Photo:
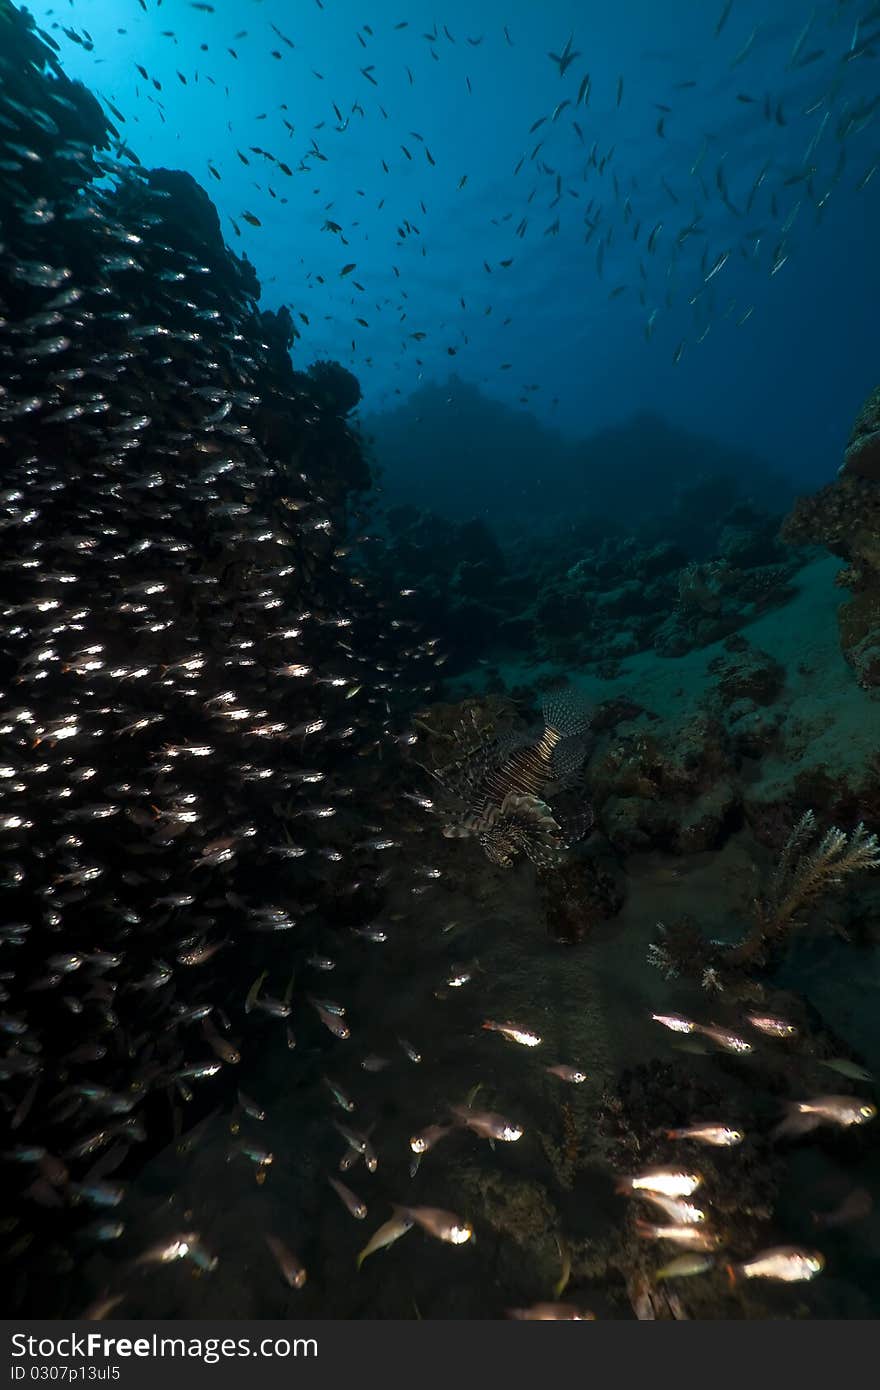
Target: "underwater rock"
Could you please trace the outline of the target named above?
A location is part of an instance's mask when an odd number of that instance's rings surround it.
[[[798,498],[782,526],[781,537],[789,544],[823,544],[833,553],[855,564],[880,568],[880,489],[870,480],[858,477],[845,476],[815,492]]]
[[[847,561],[847,566],[837,576],[836,583],[853,592],[853,597],[840,606],[838,613],[841,647],[863,688],[875,688],[880,678],[874,650],[880,640],[880,481],[847,473],[816,493],[799,498],[783,525],[781,537],[791,544],[824,544],[831,552]]]
[[[361,391],[359,383],[353,373],[336,361],[326,360],[317,360],[308,369],[308,375],[315,395],[327,409],[338,415],[347,415],[357,407],[361,398]]]
[[[596,734],[614,729],[618,724],[637,720],[641,716],[651,720],[656,720],[658,716],[627,696],[619,696],[599,703],[593,713],[591,724],[591,731]]]
[[[637,580],[632,579],[625,582],[616,588],[605,590],[596,595],[595,604],[598,616],[604,618],[614,617],[614,618],[631,616],[643,610],[645,601],[642,587]]]
[[[452,574],[451,588],[465,599],[479,601],[488,606],[492,601],[496,591],[498,580],[497,570],[486,560],[474,561],[461,560]],[[498,613],[499,618],[504,615]]]
[[[845,451],[840,473],[844,475],[852,475],[880,482],[880,387],[877,387],[868,397],[857,417]]]
[[[679,819],[672,844],[676,852],[686,854],[717,848],[741,820],[741,792],[732,779],[721,778],[686,807]]]
[[[559,1217],[544,1186],[538,1182],[514,1178],[509,1174],[476,1167],[465,1167],[456,1174],[457,1189],[461,1191],[464,1203],[479,1225],[492,1231],[498,1240],[495,1261],[496,1276],[500,1281],[522,1285],[525,1276],[537,1295],[544,1290],[551,1289],[559,1273]]]
[[[738,756],[757,760],[772,748],[778,737],[783,722],[781,713],[764,708],[757,708],[750,699],[738,699],[731,703],[726,712],[725,724],[732,748]]]
[[[661,541],[645,552],[642,557],[641,564],[642,572],[645,577],[652,578],[677,571],[687,564],[687,556],[685,552],[680,546],[668,541]]]
[[[677,579],[677,593],[673,609],[657,631],[653,646],[660,655],[675,657],[722,639],[769,608],[783,603],[791,592],[789,584],[798,562],[753,565],[744,563],[750,552],[751,538],[739,535],[743,551],[735,564],[727,555],[700,564],[692,563],[679,572]],[[751,556],[764,555],[764,548],[751,548]]]
[[[865,661],[871,647],[880,637],[880,571],[866,568],[856,572],[852,567],[840,573],[837,579],[838,586],[856,589],[853,597],[839,608],[838,617],[842,650],[856,671],[859,684],[866,688],[871,683],[863,678],[869,673]]]
[[[794,767],[790,781],[783,786],[749,787],[743,799],[745,821],[756,841],[776,852],[781,850],[791,830],[792,822],[812,806],[822,806],[824,815],[835,823],[854,824],[861,820],[874,824],[880,817],[880,775],[871,766],[861,769],[859,779],[831,764],[802,769]]]
[[[601,809],[600,823],[610,842],[620,851],[629,852],[646,849],[665,842],[669,836],[669,820],[662,807],[643,798],[633,796],[609,797]]]
[[[703,564],[691,563],[678,576],[678,605],[683,612],[715,616],[721,612],[723,605],[723,590],[727,572],[727,565],[718,559]]]
[[[623,1174],[695,1163],[693,1146],[670,1137],[670,1132],[692,1124],[697,1116],[724,1116],[725,1123],[739,1129],[746,1136],[732,1154],[700,1147],[698,1167],[702,1180],[695,1201],[706,1214],[704,1229],[715,1234],[726,1252],[717,1269],[701,1279],[684,1281],[676,1286],[691,1316],[737,1316],[730,1305],[744,1296],[734,1291],[722,1268],[729,1258],[743,1258],[766,1243],[784,1172],[784,1162],[770,1144],[763,1119],[763,1107],[750,1080],[728,1069],[723,1089],[684,1065],[653,1059],[623,1072],[599,1119],[614,1170]],[[658,1263],[652,1243],[637,1235],[643,1218],[653,1223],[659,1217],[652,1205],[643,1211],[640,1200],[629,1197],[621,1211],[623,1253],[632,1272]],[[629,1245],[623,1232],[637,1237]]]
[[[849,649],[849,656],[856,674],[859,685],[866,689],[880,687],[880,603],[871,608],[874,621],[868,634]]]
[[[529,616],[530,635],[540,651],[564,658],[575,653],[570,642],[573,640],[577,649],[583,650],[583,643],[589,641],[592,624],[592,606],[581,588],[560,584],[549,584],[540,593]]]
[[[718,555],[730,564],[742,569],[748,569],[787,562],[789,558],[778,536],[779,520],[778,515],[760,511],[749,503],[744,502],[735,505],[723,516],[716,547]]]
[[[377,556],[382,583],[390,590],[416,588],[415,611],[454,634],[452,666],[459,670],[485,656],[468,630],[471,614],[464,606],[466,600],[484,605],[478,616],[481,642],[526,652],[533,661],[574,662],[604,675],[625,658],[652,648],[663,656],[677,656],[721,639],[790,596],[790,579],[804,559],[787,552],[777,538],[778,520],[741,503],[726,507],[722,526],[715,515],[712,532],[723,553],[696,562],[684,545],[653,535],[649,539],[597,524],[596,518],[576,518],[548,535],[523,534],[507,529],[503,544],[484,521],[456,522],[409,506],[392,508],[386,516],[393,540],[386,553]]]
[[[614,858],[599,839],[595,838],[580,853],[539,874],[540,884],[548,932],[552,939],[563,944],[576,944],[586,939],[597,925],[614,917],[620,912],[625,898],[624,881]]]
[[[521,1248],[531,1251],[542,1249],[546,1257],[558,1265],[554,1236],[558,1225],[557,1213],[544,1187],[538,1182],[517,1179],[488,1168],[464,1167],[456,1175],[471,1210],[478,1211],[485,1223],[498,1233],[508,1236]]]
[[[744,497],[742,483],[748,475],[720,467],[710,470],[707,463],[714,449],[710,441],[704,441],[704,456],[699,462],[701,475],[690,481],[682,481],[681,465],[669,479],[667,496],[651,509],[651,522],[642,523],[640,534],[645,540],[654,539],[672,540],[684,549],[689,558],[700,560],[714,557],[722,548],[722,537],[729,526],[751,526],[785,506],[790,494],[790,485],[756,460],[751,461],[748,494]],[[686,464],[684,476],[688,477]]]
[[[500,577],[506,570],[505,558],[498,541],[489,527],[479,519],[457,522],[452,522],[432,512],[422,511],[410,506],[397,506],[388,511],[386,520],[392,543],[382,561],[389,567],[399,566],[401,580],[418,573],[420,578],[434,574],[448,578],[460,564],[483,565]]]
[[[709,670],[716,678],[717,689],[723,706],[735,701],[748,700],[757,705],[769,705],[776,699],[782,689],[785,678],[784,668],[767,653],[749,647],[733,656],[716,658],[709,666]]]
[[[708,712],[698,711],[669,729],[662,739],[643,729],[618,734],[589,766],[589,781],[598,823],[616,850],[624,851],[662,848],[690,854],[718,846],[738,820],[741,796],[723,724]]]
[[[823,544],[834,554],[848,561],[835,582],[852,591],[853,597],[840,607],[838,615],[842,651],[854,669],[859,685],[868,690],[880,686],[880,492],[880,387],[870,395],[856,419],[837,480],[814,494],[799,498],[783,525],[781,538],[791,544]]]

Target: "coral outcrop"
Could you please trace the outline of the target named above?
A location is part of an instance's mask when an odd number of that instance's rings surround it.
[[[837,480],[815,493],[799,499],[782,527],[782,539],[795,544],[822,544],[847,563],[836,578],[837,585],[850,591],[851,597],[840,607],[838,617],[842,649],[860,685],[867,689],[880,688],[880,387],[869,398],[856,421]]]
[[[845,451],[844,460],[840,470],[841,474],[867,478],[880,483],[880,387],[877,387],[868,397],[858,415]]]
[[[390,589],[414,588],[413,611],[421,619],[448,632],[455,667],[462,669],[491,653],[520,652],[534,662],[557,661],[609,672],[634,653],[652,649],[662,656],[679,656],[722,639],[791,596],[791,580],[804,559],[778,542],[778,520],[739,504],[710,524],[716,551],[705,555],[705,528],[694,532],[692,546],[656,537],[626,531],[620,524],[601,525],[593,518],[576,519],[550,536],[507,534],[500,539],[485,521],[456,522],[410,507],[394,507],[385,518],[392,543],[374,558],[380,580]]]
[[[880,482],[846,474],[815,494],[799,499],[783,527],[782,538],[795,544],[820,543],[848,563],[835,578],[838,585],[851,591],[851,597],[840,606],[838,617],[841,647],[859,682],[865,689],[880,686]]]
[[[717,847],[740,814],[740,801],[733,775],[734,767],[723,724],[706,711],[682,719],[677,725],[659,735],[637,723],[620,727],[589,767],[589,782],[599,824],[615,849],[626,852],[660,847],[680,853],[691,853]]]
[[[548,930],[553,939],[563,944],[576,944],[587,938],[599,924],[617,916],[625,899],[619,868],[605,845],[593,841],[579,853],[539,875]]]

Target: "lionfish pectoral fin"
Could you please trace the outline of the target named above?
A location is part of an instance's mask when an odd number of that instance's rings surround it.
[[[554,776],[561,784],[578,773],[585,762],[591,741],[585,733],[565,735],[552,750],[551,765]]]
[[[568,848],[587,838],[595,823],[595,817],[592,807],[587,807],[582,813],[565,817],[561,822],[561,826],[564,846]]]
[[[504,820],[507,838],[533,862],[540,866],[546,866],[556,861],[563,847],[560,827],[548,805],[537,797],[509,792],[502,805],[501,814]]]

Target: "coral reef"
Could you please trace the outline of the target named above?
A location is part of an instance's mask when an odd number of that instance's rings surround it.
[[[736,1126],[747,1138],[737,1148],[733,1165],[724,1150],[699,1152],[699,1204],[708,1215],[704,1227],[725,1251],[700,1278],[679,1283],[675,1292],[682,1305],[672,1309],[654,1301],[659,1288],[655,1272],[663,1261],[652,1241],[639,1234],[642,1221],[653,1222],[659,1217],[655,1208],[629,1196],[618,1241],[606,1251],[606,1259],[625,1275],[628,1294],[638,1317],[673,1317],[766,1316],[768,1311],[752,1303],[752,1295],[733,1290],[723,1268],[726,1261],[746,1256],[761,1245],[771,1243],[769,1232],[783,1165],[760,1133],[760,1108],[747,1084],[730,1074],[722,1088],[680,1068],[656,1059],[624,1071],[608,1099],[599,1122],[606,1139],[609,1159],[616,1172],[626,1174],[657,1167],[693,1166],[694,1154],[667,1133],[690,1123],[695,1116],[724,1114],[726,1123]],[[643,1312],[637,1304],[637,1294],[649,1301]]]
[[[798,499],[781,532],[782,539],[794,544],[821,544],[847,562],[834,581],[853,595],[840,607],[838,615],[841,647],[863,689],[880,687],[880,387],[869,398],[858,417],[837,479],[816,493]]]
[[[853,475],[880,482],[880,387],[877,387],[869,396],[862,407],[855,422],[845,451],[843,463],[840,470],[841,474]]]
[[[723,723],[706,710],[686,717],[660,735],[637,724],[621,726],[592,761],[588,773],[590,790],[597,812],[597,820],[611,844],[620,852],[659,847],[686,854],[718,846],[739,815],[739,794],[733,778],[733,762]]]
[[[573,1101],[564,1101],[560,1107],[557,1130],[554,1135],[541,1129],[538,1136],[543,1150],[550,1164],[557,1182],[563,1189],[570,1189],[573,1185],[576,1173],[583,1164],[585,1159],[583,1132],[583,1121],[577,1113]]]
[[[415,590],[410,602],[413,616],[435,630],[442,628],[457,666],[464,667],[482,658],[487,650],[499,642],[506,623],[516,621],[517,608],[526,601],[525,592],[515,593],[507,584],[507,561],[490,528],[483,521],[452,522],[431,513],[421,512],[411,507],[393,507],[384,518],[389,543],[370,557],[378,581],[391,592],[406,588]]]
[[[493,1265],[496,1282],[529,1287],[536,1297],[549,1295],[558,1274],[560,1257],[559,1216],[545,1188],[539,1181],[518,1178],[487,1168],[465,1167],[458,1170],[457,1183],[467,1209],[472,1212],[479,1228],[493,1232],[496,1243]]]
[[[836,584],[852,592],[852,597],[839,607],[838,620],[842,650],[855,671],[858,682],[865,688],[880,686],[880,482],[868,478],[845,475],[815,494],[799,499],[782,529],[782,538],[795,544],[820,543],[848,562],[835,579]]]
[[[617,916],[624,902],[623,880],[618,867],[607,847],[594,838],[584,849],[548,870],[539,871],[539,877],[546,923],[551,939],[564,944],[576,944],[588,938],[596,926]]]
[[[356,408],[361,399],[361,392],[358,380],[351,372],[336,361],[324,360],[317,360],[307,369],[313,395],[329,410],[338,415],[347,415]]]
[[[653,644],[659,655],[679,656],[692,649],[710,644],[737,630],[760,613],[785,601],[791,592],[788,582],[792,573],[791,565],[755,563],[753,554],[745,543],[736,563],[725,556],[700,563],[691,563],[678,573],[676,601],[671,613],[656,634]]]
[[[776,522],[732,501],[708,551],[688,549],[686,534],[670,539],[586,525],[538,542],[477,532],[487,557],[471,590],[493,614],[485,644],[464,679],[452,676],[448,690],[484,690],[500,716],[506,695],[530,711],[563,670],[594,708],[582,797],[595,807],[596,827],[590,841],[535,878],[547,931],[558,943],[579,944],[566,985],[566,1055],[578,1058],[588,1078],[535,1132],[561,1193],[578,1192],[586,1170],[607,1162],[623,1173],[651,1163],[698,1162],[722,1254],[700,1279],[677,1285],[672,1300],[659,1295],[655,1276],[666,1254],[640,1234],[630,1205],[617,1233],[572,1237],[573,1279],[603,1279],[608,1296],[646,1316],[773,1316],[765,1289],[730,1287],[723,1263],[796,1237],[778,1187],[784,1160],[773,1145],[781,1107],[795,1096],[849,1090],[846,1080],[865,1076],[864,1066],[804,998],[782,985],[828,927],[841,939],[872,943],[876,934],[874,899],[855,874],[878,864],[875,830],[880,822],[880,735],[871,716],[867,630],[856,631],[860,610],[842,616],[858,638],[843,661],[837,643],[836,561],[806,549],[820,540],[852,562],[842,581],[854,585],[873,572],[875,483],[847,473],[824,496],[799,503],[780,540]],[[652,976],[659,1000],[736,1037],[752,1011],[790,1021],[795,1042],[752,1040],[750,1071],[720,1046],[695,1036],[670,1045],[713,1055],[690,1065],[656,1061],[633,1067],[620,1078],[607,1041],[597,1046],[598,1067],[589,1067],[590,1047],[615,1029],[605,998],[607,960],[639,927],[659,892],[658,925],[647,956],[673,987]],[[673,1144],[663,1133],[706,1115],[741,1125],[749,1136],[733,1163]],[[814,1142],[828,1151],[876,1142],[876,1136],[823,1131]],[[404,526],[431,531],[426,519],[412,513]],[[821,831],[805,812],[821,805],[824,827]],[[407,583],[405,567],[384,579]],[[504,721],[513,729],[517,719],[508,705]],[[596,1110],[613,1118],[595,1128]],[[629,970],[621,946],[617,968]]]
[[[376,577],[388,591],[414,588],[413,615],[449,634],[454,669],[463,669],[490,654],[520,651],[533,663],[554,660],[602,670],[640,651],[652,649],[665,656],[681,655],[721,639],[788,598],[792,579],[803,559],[778,542],[778,520],[739,504],[700,529],[700,559],[686,544],[626,531],[620,522],[604,527],[591,518],[573,520],[549,536],[515,534],[499,539],[483,520],[456,522],[410,507],[393,507],[385,518],[390,544],[374,557]],[[707,559],[703,550],[710,528],[716,552]]]
[[[288,358],[289,320],[259,316],[254,268],[223,246],[218,217],[205,192],[186,173],[147,170],[121,145],[92,95],[65,78],[31,16],[0,0],[0,119],[7,148],[0,170],[0,356],[16,365],[0,389],[0,439],[4,468],[0,649],[4,742],[2,913],[4,943],[16,966],[5,974],[4,1094],[2,1150],[7,1159],[0,1218],[10,1308],[41,1315],[75,1315],[85,1302],[84,1261],[95,1246],[129,1240],[129,1189],[152,1154],[215,1107],[231,1106],[259,1020],[243,1038],[242,982],[284,968],[315,939],[326,903],[331,932],[347,927],[358,904],[381,902],[385,880],[363,847],[363,816],[346,816],[346,798],[372,805],[399,754],[366,701],[399,718],[402,634],[336,557],[354,495],[370,479],[358,436],[311,392]],[[94,1230],[95,1209],[76,1191],[108,1153],[120,1185],[111,1223]],[[302,771],[307,757],[336,816],[325,835]],[[185,1024],[221,1015],[234,1043]],[[335,835],[345,844],[347,882],[333,876]],[[296,845],[280,826],[276,798],[295,822]],[[317,679],[358,665],[350,683]],[[275,933],[292,925],[297,915],[296,945]],[[234,1186],[242,1169],[220,1161]],[[345,696],[365,690],[360,710]]]
[[[840,884],[851,874],[880,867],[880,841],[860,823],[848,834],[833,825],[818,839],[816,818],[812,810],[807,810],[794,827],[785,844],[766,893],[756,900],[754,928],[744,942],[725,953],[725,963],[739,965],[749,960],[764,957],[772,951],[778,939],[801,922],[809,909],[824,893]]]
[[[713,554],[719,526],[730,509],[746,502],[770,513],[784,511],[793,490],[766,459],[741,448],[726,446],[715,437],[693,434],[652,411],[643,411],[579,440],[564,437],[527,408],[513,408],[452,373],[446,381],[425,381],[406,399],[364,421],[386,466],[389,497],[419,507],[434,506],[452,521],[486,515],[511,530],[525,518],[531,535],[544,526],[565,534],[589,497],[589,520],[607,534],[632,524],[634,495],[639,495],[641,512],[653,520],[645,525],[646,547],[663,538],[682,542],[691,555]],[[518,404],[529,407],[527,391]],[[412,467],[415,449],[420,466]]]
[[[764,613],[720,643],[672,659],[641,652],[608,669],[570,671],[585,697],[596,702],[591,723],[592,747],[584,775],[586,798],[595,809],[596,826],[619,856],[650,850],[692,855],[721,846],[745,824],[760,844],[780,851],[793,822],[811,805],[821,806],[827,819],[848,827],[863,819],[870,831],[880,822],[880,740],[869,694],[859,687],[839,652],[836,633],[837,603],[830,581],[837,563],[829,558],[814,558],[798,573],[794,596],[781,608]],[[473,674],[501,697],[506,690],[527,706],[536,704],[540,687],[559,676],[549,664],[536,671],[509,661]]]
[[[516,1245],[532,1254],[542,1250],[544,1258],[551,1267],[557,1259],[554,1234],[558,1227],[558,1217],[544,1187],[536,1181],[522,1180],[482,1167],[461,1167],[456,1175],[469,1205],[491,1229],[510,1238]]]
[[[668,925],[659,923],[660,939],[652,944],[648,959],[670,979],[684,974],[702,980],[703,987],[720,993],[747,992],[751,986],[727,973],[733,970],[771,969],[777,967],[791,932],[805,921],[821,901],[855,874],[880,868],[880,841],[860,823],[847,833],[833,825],[821,836],[813,810],[806,810],[789,833],[765,888],[752,900],[752,926],[741,941],[732,945],[710,939],[693,923],[683,916]]]
[[[609,662],[651,647],[661,655],[676,656],[721,639],[788,596],[788,583],[798,564],[772,540],[773,522],[766,517],[726,527],[719,538],[720,554],[708,561],[691,560],[681,546],[659,540],[650,546],[633,537],[607,539],[584,550],[573,564],[542,575],[538,593],[524,615],[530,621],[536,657]],[[567,546],[557,548],[557,562],[565,557]]]

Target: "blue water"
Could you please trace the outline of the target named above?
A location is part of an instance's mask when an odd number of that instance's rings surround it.
[[[180,0],[81,1],[31,7],[61,45],[65,66],[126,115],[118,129],[145,163],[188,169],[218,204],[229,245],[254,261],[269,305],[288,303],[299,316],[298,357],[332,356],[353,367],[362,384],[368,413],[396,404],[424,382],[445,382],[450,369],[488,394],[577,439],[647,408],[680,426],[754,452],[806,485],[825,479],[836,464],[853,412],[874,383],[880,172],[857,189],[878,158],[873,51],[843,62],[878,26],[865,3],[820,3],[797,55],[801,68],[788,62],[812,9],[801,0],[736,0],[717,38],[722,5],[624,0],[620,4],[470,5],[359,5],[323,0],[291,7],[276,0],[226,0],[208,14]],[[560,53],[570,32],[578,56],[562,77],[547,51]],[[688,238],[672,260],[675,238],[698,215],[701,234]],[[295,172],[288,178],[250,147],[267,149]],[[769,168],[749,214],[744,204],[763,164]],[[92,38],[92,52],[66,38],[59,24]],[[614,149],[603,175],[587,164],[595,142],[598,160]],[[703,275],[726,250],[731,258],[707,285]],[[585,74],[590,73],[589,106],[574,107]],[[611,230],[601,278],[596,267],[597,246]],[[732,206],[723,205],[716,178],[720,162]],[[784,239],[785,264],[771,276],[774,253]],[[598,228],[584,245],[586,207]],[[815,164],[811,182],[785,183],[803,171]],[[662,223],[653,255],[645,247],[655,224]],[[161,84],[161,93],[136,70],[138,62]],[[653,339],[645,342],[645,324],[656,309]]]

